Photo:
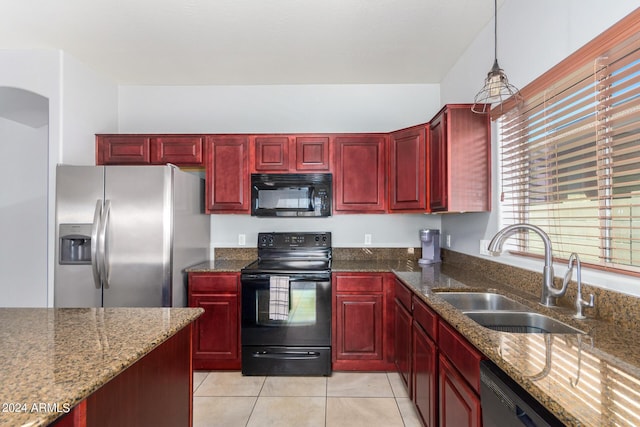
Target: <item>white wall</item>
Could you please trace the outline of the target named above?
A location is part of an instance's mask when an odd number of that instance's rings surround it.
[[[505,0],[498,12],[498,60],[513,85],[523,87],[628,14],[640,6],[640,0],[610,0],[606,2],[598,0],[540,0],[536,1],[516,0]],[[483,81],[493,62],[493,36],[494,24],[492,19],[443,80],[441,84],[442,103],[470,102],[482,86]],[[490,239],[499,228],[499,195],[497,134],[494,122],[493,127],[493,201],[491,214],[465,214],[444,216],[442,222],[442,234],[451,234],[452,250],[478,256],[480,239]],[[640,285],[624,277],[585,271],[582,278],[587,282],[608,287],[640,296]],[[503,255],[493,260],[521,266],[535,270],[541,270],[541,263]],[[556,266],[557,275],[565,270],[566,266]]]
[[[246,247],[257,247],[257,232],[280,231],[327,231],[332,232],[332,246],[337,247],[420,247],[419,230],[423,228],[440,229],[441,216],[435,215],[409,214],[395,214],[391,215],[373,214],[360,214],[358,215],[337,215],[327,218],[306,219],[302,218],[292,218],[285,220],[278,218],[257,218],[246,215],[212,215],[212,247],[241,247],[238,243],[238,234],[245,234]],[[371,234],[371,245],[364,245],[364,234]]]
[[[0,117],[0,193],[0,222],[2,231],[0,242],[0,306],[17,307],[32,306],[45,307],[47,302],[47,161],[48,126],[35,128]]]
[[[37,166],[46,168],[46,185],[48,198],[46,204],[46,242],[47,264],[46,275],[38,279],[47,284],[46,288],[20,288],[15,298],[23,305],[41,305],[43,300],[51,307],[53,303],[53,279],[55,232],[54,228],[55,196],[55,165],[59,163],[94,164],[94,132],[117,132],[117,85],[68,55],[58,50],[34,49],[0,49],[0,86],[23,89],[49,98],[49,120],[45,166]],[[20,253],[28,253],[32,248],[33,243],[25,239],[12,242],[14,250]],[[28,215],[24,215],[21,227],[40,227],[41,224],[30,224]],[[29,157],[37,154],[23,151],[24,167],[29,170]],[[0,157],[0,167],[16,160]],[[0,287],[12,285],[3,279]],[[13,132],[16,128],[6,127],[4,132]],[[2,137],[11,140],[13,136],[6,133]],[[31,177],[39,176],[35,172]],[[0,306],[5,304],[0,300]]]
[[[120,133],[135,132],[203,133],[354,132],[387,132],[427,121],[440,109],[440,96],[439,85],[266,85],[262,86],[119,86],[119,129]]]
[[[95,134],[117,132],[117,122],[118,92],[116,83],[88,67],[68,54],[63,53],[62,80],[61,84],[63,100],[62,105],[62,122],[63,144],[59,159],[61,163],[81,165],[95,165]]]
[[[119,92],[119,132],[197,133],[387,132],[428,121],[441,107],[439,85],[273,85],[264,86],[121,86]],[[334,239],[333,244],[337,247],[363,246],[365,232],[372,235],[372,247],[398,247],[419,246],[418,229],[423,228],[440,228],[439,216],[394,214],[390,215],[336,215],[331,218],[297,219],[290,220],[253,218],[247,215],[212,215],[212,247],[238,247],[238,234],[246,234],[246,247],[255,247],[258,231],[332,231]]]

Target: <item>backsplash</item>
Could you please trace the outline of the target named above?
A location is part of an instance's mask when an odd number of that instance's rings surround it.
[[[378,260],[394,260],[399,259],[403,260],[407,259],[412,260],[418,260],[421,256],[421,248],[339,248],[333,247],[333,258],[339,260],[357,261]]]
[[[457,266],[496,282],[502,283],[539,297],[543,274],[536,272],[445,249],[441,249],[443,263]],[[626,328],[640,325],[640,298],[620,293],[583,283],[583,297],[587,298],[589,294],[595,294],[595,308],[584,309],[588,318],[594,318]],[[421,248],[339,248],[333,247],[333,256],[334,260],[349,261],[388,260],[402,260],[417,261],[421,256]],[[257,248],[215,248],[215,258],[219,260],[252,260],[257,258]],[[576,282],[572,281],[569,285],[566,295],[558,300],[558,304],[564,307],[573,308],[577,289]],[[562,278],[555,277],[556,287],[560,287]]]

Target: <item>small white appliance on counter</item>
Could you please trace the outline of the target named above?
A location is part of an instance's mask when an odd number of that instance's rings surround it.
[[[423,229],[419,231],[422,248],[422,257],[418,261],[419,264],[432,264],[441,262],[440,255],[440,231],[436,229]]]
[[[180,170],[173,165],[157,166],[78,166],[58,165],[56,172],[56,252],[54,278],[54,307],[180,307],[186,305],[186,267],[209,259],[210,217],[203,212],[204,181],[201,177]]]

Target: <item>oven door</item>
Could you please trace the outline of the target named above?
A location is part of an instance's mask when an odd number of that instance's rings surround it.
[[[289,281],[288,307],[283,320],[274,320],[270,308],[270,275],[242,275],[242,319],[241,340],[243,346],[330,346],[331,340],[331,283],[329,278],[313,279],[302,277],[290,276]]]

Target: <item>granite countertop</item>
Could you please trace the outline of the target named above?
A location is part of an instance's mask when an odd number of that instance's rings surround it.
[[[623,330],[611,324],[595,320],[576,320],[572,318],[573,310],[561,307],[547,308],[540,305],[534,296],[487,279],[457,267],[438,264],[422,268],[403,270],[393,270],[396,276],[480,351],[508,374],[568,426],[640,425],[640,335],[634,330]],[[434,291],[469,290],[485,291],[489,289],[508,296],[526,305],[534,311],[551,316],[581,330],[587,334],[522,334],[498,332],[485,328],[474,322],[433,293]]]
[[[0,388],[0,426],[38,426],[47,425],[68,411],[114,377],[200,316],[204,310],[197,308],[0,308],[0,366],[2,370]]]

